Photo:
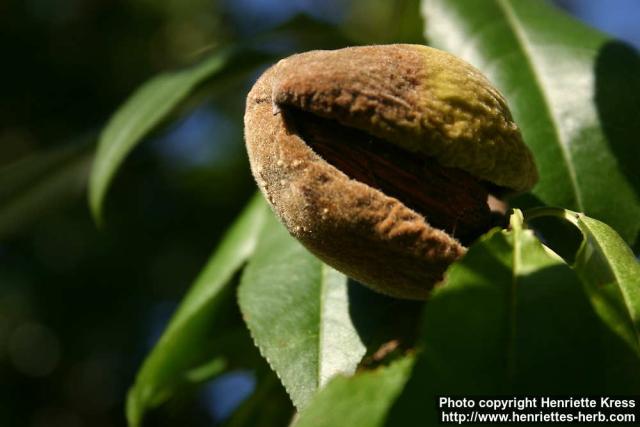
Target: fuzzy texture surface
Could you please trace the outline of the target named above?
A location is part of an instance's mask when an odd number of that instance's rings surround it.
[[[395,297],[411,299],[425,299],[433,286],[441,280],[446,267],[465,253],[465,249],[458,241],[439,229],[431,227],[423,216],[408,208],[400,201],[349,177],[316,154],[299,135],[289,119],[287,111],[280,108],[283,80],[281,62],[263,74],[248,95],[245,118],[245,136],[252,172],[260,188],[276,213],[292,235],[323,261],[377,291]],[[316,77],[312,73],[306,75],[310,85]],[[344,105],[359,101],[352,99]],[[309,71],[299,70],[304,74]]]
[[[467,63],[448,53],[423,45],[390,45],[353,47],[331,51],[315,51],[298,54],[282,60],[274,66],[270,99],[277,105],[294,107],[328,118],[337,120],[344,125],[357,128],[411,151],[434,157],[443,166],[461,169],[480,179],[517,192],[527,191],[537,182],[538,176],[532,154],[525,145],[503,97],[479,71]]]

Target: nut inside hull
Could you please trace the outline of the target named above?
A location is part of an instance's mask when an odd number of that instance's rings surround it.
[[[489,192],[483,183],[464,171],[439,165],[435,160],[424,155],[408,152],[388,142],[359,130],[342,125],[335,120],[323,118],[311,113],[296,109],[288,108],[281,110],[288,127],[299,135],[309,147],[326,161],[351,178],[365,184],[401,201],[408,207],[421,214],[433,226],[445,231],[465,245],[470,243],[493,226],[492,214],[487,201]]]

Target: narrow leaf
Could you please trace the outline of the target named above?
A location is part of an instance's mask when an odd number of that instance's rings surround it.
[[[597,307],[602,309],[601,313],[604,314],[604,309],[614,319],[619,316],[620,320],[612,322],[613,326],[619,325],[616,329],[622,331],[622,325],[630,325],[625,330],[624,338],[640,356],[640,265],[631,250],[614,230],[602,222],[579,214],[574,214],[575,222],[584,235],[584,241],[579,250],[576,259],[575,268],[581,278],[592,290],[594,299],[600,297],[600,301],[594,301]]]
[[[387,412],[402,389],[409,375],[413,361],[413,357],[405,357],[388,366],[372,371],[366,371],[359,373],[352,377],[339,376],[330,381],[328,385],[316,395],[307,408],[302,411],[293,427],[325,427],[344,426],[375,427],[383,425]]]
[[[301,408],[307,404],[314,392],[337,373],[353,374],[366,349],[350,317],[348,298],[348,282],[347,277],[325,265],[304,249],[273,217],[264,229],[255,253],[244,272],[239,289],[239,301],[241,312],[260,351],[278,375],[296,407]]]
[[[584,212],[609,224],[628,242],[634,243],[640,229],[640,173],[637,167],[640,94],[640,59],[634,50],[570,18],[546,2],[522,0],[422,0],[426,36],[433,45],[460,56],[479,68],[500,88],[508,100],[526,142],[535,154],[541,180],[532,192],[542,204],[564,207]]]
[[[239,42],[236,46],[219,51],[193,67],[181,71],[165,73],[152,78],[135,91],[116,112],[107,124],[100,137],[99,146],[91,175],[89,190],[89,200],[91,209],[96,222],[100,223],[103,203],[110,184],[126,157],[145,137],[174,115],[196,91],[201,85],[225,72],[236,76],[251,70],[264,63],[274,60],[274,52],[286,56],[292,52],[317,48],[337,47],[349,44],[349,40],[334,26],[302,16],[297,16],[266,32],[258,34],[249,39]]]
[[[216,353],[206,344],[208,340],[220,340],[224,338],[224,331],[216,331],[216,323],[221,313],[233,305],[233,288],[229,285],[233,277],[251,255],[255,248],[260,229],[270,212],[261,195],[256,195],[226,235],[172,318],[169,325],[156,345],[145,361],[129,394],[127,406],[127,416],[131,426],[139,426],[147,409],[157,406],[178,391],[178,386],[191,381],[201,381],[220,371],[222,367]],[[216,336],[211,339],[213,330]]]
[[[422,349],[411,379],[393,409],[388,425],[407,426],[433,424],[437,421],[436,396],[449,395],[578,394],[637,393],[640,389],[640,358],[621,346],[622,342],[603,324],[592,308],[584,288],[575,274],[560,258],[541,244],[531,231],[522,228],[522,218],[519,211],[511,217],[511,231],[495,231],[475,244],[460,262],[453,265],[448,272],[446,284],[435,290],[424,311]]]
[[[557,208],[540,208],[527,212],[527,220],[546,216],[555,216],[565,219],[578,228],[582,234],[583,240],[577,252],[573,267],[586,287],[592,302],[601,317],[640,356],[640,264],[629,247],[611,227],[599,221],[579,213]]]
[[[102,204],[109,185],[117,170],[126,157],[139,142],[174,112],[177,108],[199,85],[222,70],[234,52],[229,49],[218,52],[192,68],[176,72],[162,74],[150,80],[140,87],[113,116],[101,134],[90,180],[89,195],[91,209],[96,220],[100,222]]]

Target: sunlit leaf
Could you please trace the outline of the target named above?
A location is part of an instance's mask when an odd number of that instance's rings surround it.
[[[562,207],[584,212],[609,224],[628,242],[634,243],[640,229],[640,170],[637,166],[640,148],[636,142],[640,129],[640,59],[634,50],[576,21],[543,1],[513,0],[422,0],[426,36],[431,44],[464,58],[483,71],[505,94],[527,143],[534,153],[540,173],[540,182],[532,191],[542,204]]]
[[[349,308],[347,277],[322,263],[302,247],[273,217],[264,229],[255,253],[244,272],[239,289],[239,303],[243,316],[260,351],[278,375],[296,407],[301,408],[305,406],[315,391],[322,386],[333,376],[339,373],[353,373],[366,350],[350,317]]]
[[[202,381],[219,372],[224,368],[216,357],[224,353],[224,347],[232,342],[235,337],[225,335],[226,330],[217,330],[216,326],[227,311],[233,307],[234,287],[229,286],[233,277],[253,253],[261,227],[270,213],[262,197],[258,194],[249,204],[243,213],[228,232],[174,315],[162,336],[145,361],[137,376],[136,381],[129,393],[127,408],[127,416],[131,426],[139,426],[146,411],[162,403],[174,394],[182,384],[195,381]],[[207,345],[212,340],[213,348]]]

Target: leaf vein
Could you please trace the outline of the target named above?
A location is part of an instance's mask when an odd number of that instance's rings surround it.
[[[581,192],[577,182],[577,177],[574,165],[571,161],[571,157],[568,148],[568,143],[559,130],[560,128],[558,120],[554,114],[551,102],[548,95],[545,90],[545,86],[541,80],[541,77],[533,60],[533,50],[529,41],[511,5],[507,0],[497,0],[497,4],[502,11],[508,24],[513,30],[514,35],[519,43],[524,53],[523,57],[530,69],[535,83],[538,87],[544,102],[545,109],[547,110],[548,117],[553,126],[553,130],[559,144],[564,162],[575,194],[576,203],[579,210],[584,211],[584,205]]]

